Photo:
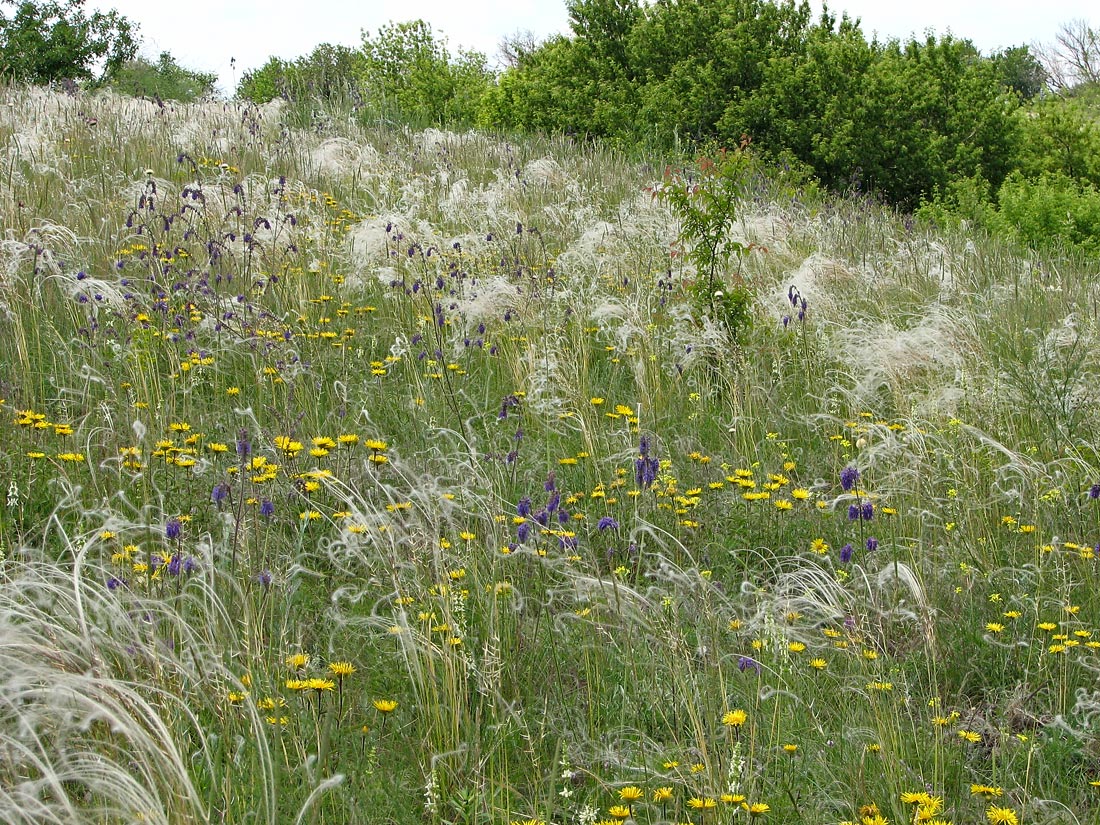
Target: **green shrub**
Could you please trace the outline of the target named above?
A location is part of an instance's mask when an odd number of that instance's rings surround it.
[[[112,85],[117,91],[131,95],[186,102],[191,102],[214,95],[217,78],[216,74],[192,70],[179,65],[169,52],[162,52],[157,62],[153,63],[141,58],[130,61],[122,66]]]

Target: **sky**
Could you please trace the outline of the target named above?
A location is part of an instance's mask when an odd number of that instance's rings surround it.
[[[402,0],[398,4],[369,0],[310,0],[292,3],[285,0],[190,0],[185,6],[146,0],[88,0],[87,8],[115,9],[140,26],[144,54],[151,59],[167,50],[184,66],[218,73],[223,92],[232,92],[244,71],[260,67],[272,56],[293,60],[322,43],[358,46],[363,28],[374,34],[387,22],[424,19],[455,48],[474,48],[494,58],[502,38],[527,29],[540,38],[569,31],[565,0]],[[830,10],[861,18],[864,34],[881,38],[921,36],[929,29],[969,39],[984,52],[1008,46],[1052,41],[1060,24],[1079,18],[1100,27],[1100,13],[1094,0],[1027,0],[925,0],[916,3],[893,0],[832,0]],[[811,0],[816,13],[821,7],[821,0]]]

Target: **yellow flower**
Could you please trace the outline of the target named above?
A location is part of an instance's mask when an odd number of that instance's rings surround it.
[[[737,709],[726,712],[722,718],[722,724],[731,727],[739,727],[744,724],[747,719],[747,713],[741,709]]]
[[[309,663],[309,654],[305,653],[298,653],[290,655],[286,659],[286,663],[288,667],[294,670],[298,670],[303,668]]]
[[[335,662],[330,662],[328,667],[332,674],[340,677],[352,675],[356,670],[354,666],[350,662],[344,661],[339,661]]]
[[[608,810],[610,815],[615,818],[624,819],[630,817],[631,813],[629,806],[619,805],[613,805]]]
[[[819,670],[823,670],[827,667],[827,663],[825,659],[821,658],[814,658],[809,662],[809,666],[814,669]]]
[[[970,785],[970,792],[972,796],[980,795],[988,799],[1000,797],[1003,793],[1003,788],[976,784]]]
[[[986,812],[987,819],[991,825],[1018,825],[1018,818],[1014,810],[1010,808],[1004,808],[991,805]]]
[[[770,811],[770,807],[767,803],[761,802],[755,802],[744,805],[745,809],[749,812],[750,815],[762,815]]]
[[[627,786],[619,790],[619,796],[620,800],[630,803],[638,800],[644,798],[644,791],[640,788],[636,786]]]
[[[977,732],[961,729],[957,733],[958,736],[968,742],[973,743],[981,742],[981,736]]]
[[[375,699],[372,703],[376,710],[382,713],[386,714],[390,713],[396,709],[398,705],[397,700],[385,699]]]

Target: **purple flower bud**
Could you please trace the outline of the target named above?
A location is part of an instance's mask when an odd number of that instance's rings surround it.
[[[531,529],[531,523],[526,521],[517,526],[517,538],[519,543],[526,543],[530,535]]]
[[[182,530],[182,525],[179,519],[173,518],[167,522],[165,529],[165,535],[168,540],[175,540],[180,537]]]
[[[604,531],[609,529],[616,530],[620,527],[619,523],[611,516],[604,516],[598,521],[597,528],[600,531]]]
[[[852,490],[855,486],[859,479],[859,470],[849,465],[842,469],[840,476],[841,485],[843,490],[847,492]]]
[[[840,549],[840,563],[846,564],[850,562],[853,555],[854,549],[851,543],[847,543]]]
[[[878,549],[879,544],[878,539],[872,536],[866,540],[866,548],[868,552],[873,552]]]
[[[517,504],[517,515],[525,518],[529,516],[531,512],[531,500],[529,496],[523,496]]]
[[[740,656],[738,662],[738,667],[741,672],[749,670],[759,673],[760,671],[760,666],[753,658],[746,656]]]
[[[865,521],[873,520],[874,512],[874,506],[872,502],[868,501],[863,503],[861,508],[860,517]]]
[[[260,505],[260,515],[266,518],[269,518],[274,515],[275,510],[274,505],[269,499],[264,499]]]
[[[855,504],[850,504],[848,510],[848,520],[853,521],[859,519],[860,515],[860,510],[859,506]]]
[[[1095,500],[1100,498],[1100,483],[1096,483],[1091,486],[1088,493],[1089,498]]]
[[[262,585],[265,589],[271,586],[272,580],[272,575],[270,571],[265,569],[260,572],[256,577],[257,582]]]
[[[211,496],[211,501],[217,505],[221,505],[228,497],[230,490],[229,485],[224,482],[219,482],[213,489]]]

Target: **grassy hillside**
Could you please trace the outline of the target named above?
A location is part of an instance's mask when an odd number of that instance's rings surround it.
[[[1096,822],[1099,809],[1100,499],[1097,263],[1025,256],[976,234],[933,235],[867,200],[830,200],[745,164],[729,238],[748,248],[717,273],[719,291],[747,295],[752,324],[724,325],[676,211],[652,190],[676,181],[710,187],[705,168],[666,178],[662,160],[642,167],[601,148],[435,131],[369,130],[331,113],[295,127],[273,105],[164,107],[139,101],[9,89],[0,108],[4,184],[0,192],[0,477],[9,482],[0,515],[0,818],[7,822],[558,823]]]

